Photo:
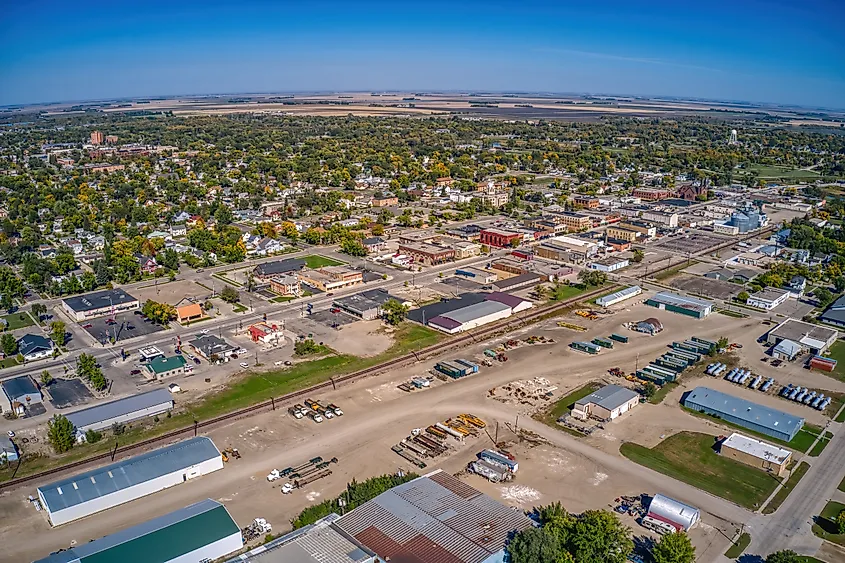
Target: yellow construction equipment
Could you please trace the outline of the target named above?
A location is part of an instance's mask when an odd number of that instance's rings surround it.
[[[451,428],[465,436],[471,435],[472,431],[463,424],[450,418],[443,422],[445,425]]]
[[[579,311],[575,311],[575,314],[582,317],[586,318],[590,320],[594,320],[598,319],[598,315],[595,313],[591,311],[587,310],[577,310]]]
[[[475,426],[479,428],[485,428],[486,424],[483,420],[471,414],[466,413],[462,414],[459,414],[457,418],[468,424]]]
[[[587,328],[582,326],[562,321],[558,321],[556,326],[582,332],[587,330]]]

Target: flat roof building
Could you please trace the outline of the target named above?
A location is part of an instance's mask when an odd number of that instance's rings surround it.
[[[407,243],[400,243],[397,251],[412,258],[414,262],[427,265],[435,265],[455,259],[455,250],[452,248],[439,246],[422,242],[416,243],[409,242]]]
[[[336,514],[331,514],[311,525],[300,528],[243,554],[231,559],[226,563],[373,563],[377,561],[376,554],[364,546],[334,524],[341,517]]]
[[[602,297],[595,300],[597,304],[603,307],[608,307],[641,294],[642,292],[642,288],[635,285]]]
[[[263,263],[256,266],[254,270],[255,277],[261,280],[265,281],[274,276],[278,276],[302,270],[306,264],[304,260],[297,258],[288,258],[290,259],[277,260]]]
[[[786,301],[789,296],[789,292],[778,288],[767,288],[750,295],[746,303],[749,306],[765,310],[772,310]]]
[[[243,548],[244,544],[240,529],[223,505],[210,498],[171,513],[87,543],[81,543],[69,549],[52,554],[34,563],[76,563],[132,562],[181,563],[213,561]]]
[[[684,406],[693,410],[707,414],[714,415],[728,422],[741,426],[786,442],[791,441],[804,424],[804,419],[781,411],[704,387],[697,387],[686,395],[683,400]]]
[[[111,427],[114,423],[121,424],[164,413],[172,409],[174,404],[173,399],[169,391],[165,389],[156,389],[77,411],[67,414],[66,418],[76,427],[77,440],[84,441],[87,430],[100,430]]]
[[[571,414],[578,419],[585,420],[591,417],[603,420],[613,420],[639,404],[639,394],[618,384],[607,385],[585,397],[575,402]]]
[[[232,345],[223,339],[213,334],[201,334],[192,339],[189,343],[194,350],[205,359],[211,361],[212,356],[216,357],[219,361],[228,361],[231,353],[235,352],[238,348]]]
[[[737,433],[733,433],[720,444],[720,454],[742,463],[773,473],[778,476],[782,476],[792,458],[792,451]]]
[[[182,355],[176,355],[169,357],[162,356],[155,357],[144,365],[147,377],[156,380],[160,380],[185,373],[187,362]]]
[[[838,336],[838,330],[813,324],[790,318],[784,321],[769,332],[767,338],[767,344],[776,346],[782,339],[790,340],[801,345],[802,349],[814,354],[821,354],[829,348],[836,340]]]
[[[89,319],[137,309],[141,306],[138,299],[132,296],[121,289],[115,288],[66,298],[61,302],[65,312],[74,320],[79,322]]]
[[[841,296],[828,307],[818,318],[823,322],[837,326],[845,327],[845,295]]]
[[[681,295],[676,293],[663,291],[656,294],[645,301],[647,305],[697,318],[703,318],[713,312],[714,302]]]
[[[378,318],[381,314],[381,307],[391,299],[403,304],[407,303],[404,299],[392,296],[386,289],[378,288],[343,297],[334,300],[333,306],[338,308],[349,314],[364,320],[370,320]]]
[[[221,454],[208,437],[196,437],[54,482],[37,488],[37,494],[52,524],[56,526],[123,504],[188,480],[224,468]]]
[[[495,563],[505,561],[505,546],[513,534],[533,526],[532,521],[521,511],[511,509],[445,472],[438,470],[393,488],[354,509],[336,522],[337,527],[354,538],[385,561],[424,563]]]

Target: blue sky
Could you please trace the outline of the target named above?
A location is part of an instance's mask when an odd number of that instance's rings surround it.
[[[0,20],[0,105],[120,97],[213,93],[334,90],[441,90],[534,91],[683,96],[845,108],[845,0],[692,1],[512,2],[491,1],[365,2],[208,1],[140,2],[29,2],[5,3]]]

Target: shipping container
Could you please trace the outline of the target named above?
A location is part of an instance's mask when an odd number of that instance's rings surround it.
[[[626,336],[614,333],[610,335],[610,339],[614,340],[621,343],[627,343],[630,339]]]
[[[613,347],[613,342],[609,340],[597,337],[592,340],[592,343],[605,348],[612,349]]]
[[[467,360],[461,359],[456,359],[453,363],[466,367],[469,373],[477,373],[479,369],[478,365]]]
[[[600,347],[594,344],[590,343],[576,341],[569,344],[570,348],[591,354],[598,354],[601,349]]]

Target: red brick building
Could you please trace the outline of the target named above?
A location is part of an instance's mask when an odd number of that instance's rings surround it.
[[[429,265],[433,265],[443,263],[454,259],[455,255],[455,249],[424,243],[406,243],[399,245],[398,252],[408,256],[412,259],[414,263]]]
[[[492,229],[485,229],[481,231],[479,242],[488,246],[501,247],[501,248],[513,246],[513,241],[521,242],[524,234],[506,230]]]
[[[668,198],[672,195],[668,190],[653,188],[635,188],[632,192],[632,196],[647,201],[656,201]]]

